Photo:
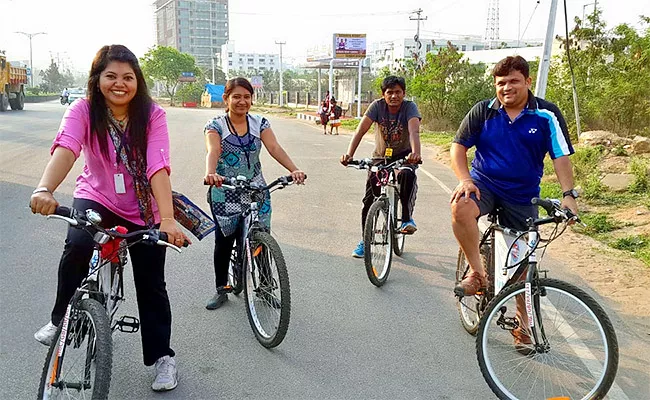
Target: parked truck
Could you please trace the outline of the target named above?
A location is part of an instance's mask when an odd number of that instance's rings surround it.
[[[4,52],[0,50],[0,112],[5,112],[10,105],[12,110],[22,110],[24,106],[25,92],[25,88],[28,82],[27,77],[27,69],[19,66],[13,66],[6,60],[6,56]]]

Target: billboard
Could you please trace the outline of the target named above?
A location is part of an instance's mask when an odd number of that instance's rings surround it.
[[[333,34],[333,58],[341,59],[350,58],[361,59],[366,57],[366,34]]]
[[[258,89],[263,87],[263,77],[261,76],[252,76],[250,80],[251,84],[254,89]]]

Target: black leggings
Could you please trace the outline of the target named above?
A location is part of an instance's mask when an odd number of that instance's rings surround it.
[[[129,249],[136,292],[140,322],[144,365],[153,365],[158,358],[168,355],[174,356],[174,352],[170,347],[171,326],[172,316],[164,277],[165,251],[164,247],[141,243],[132,245]],[[63,318],[68,304],[76,289],[87,274],[94,246],[93,238],[86,231],[69,227],[63,253],[59,265],[57,294],[55,304],[51,314],[52,323],[58,326]],[[95,201],[75,198],[72,207],[82,213],[90,208],[100,213],[103,227],[107,228],[119,225],[126,227],[129,232],[146,228],[125,220]]]
[[[409,168],[400,170],[397,176],[397,180],[400,186],[399,195],[402,208],[402,221],[405,222],[410,220],[414,209],[417,192],[417,177],[414,168]],[[377,175],[373,172],[369,172],[366,184],[366,191],[363,199],[362,218],[362,231],[363,233],[368,212],[375,198],[379,196],[381,192],[381,188],[378,184]]]
[[[239,227],[231,236],[224,236],[218,224],[215,231],[214,265],[215,277],[215,285],[217,289],[220,287],[226,286],[228,281],[228,272],[233,246],[237,237],[240,233]]]

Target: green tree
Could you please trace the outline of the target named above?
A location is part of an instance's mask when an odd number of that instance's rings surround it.
[[[186,82],[180,83],[175,96],[183,102],[193,102],[200,103],[201,99],[201,95],[203,94],[205,86],[201,83],[197,82]]]
[[[174,105],[174,99],[179,82],[178,80],[181,76],[183,72],[193,72],[200,82],[203,74],[200,69],[196,66],[194,57],[189,54],[183,53],[174,48],[167,46],[155,46],[148,51],[140,61],[144,76],[161,82],[170,98],[171,105]]]
[[[463,54],[457,51],[456,47],[448,43],[447,47],[441,49],[437,54],[427,53],[424,65],[420,68],[416,68],[415,64],[409,60],[405,63],[404,68],[406,74],[408,93],[416,98],[426,123],[431,129],[453,129],[459,125],[462,119],[469,109],[477,102],[493,95],[492,81],[486,71],[486,66],[482,64],[471,65],[468,60],[463,60]]]
[[[622,134],[650,134],[650,102],[647,97],[650,92],[650,18],[641,17],[643,28],[638,31],[626,24],[621,24],[610,30],[606,30],[605,22],[601,19],[601,12],[598,8],[586,21],[575,18],[576,26],[569,34],[569,38],[559,37],[565,49],[569,46],[578,95],[582,130],[603,129],[609,130]],[[570,127],[575,127],[575,116],[568,110],[573,110],[571,73],[565,51],[551,65],[547,94],[548,99],[556,103],[564,113]]]
[[[74,82],[74,78],[68,69],[63,75],[59,70],[57,63],[52,58],[50,66],[39,74],[43,81],[40,85],[41,89],[46,92],[55,93],[61,92],[63,88],[73,86]]]

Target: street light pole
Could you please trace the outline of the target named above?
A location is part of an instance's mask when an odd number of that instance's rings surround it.
[[[30,33],[22,32],[14,32],[16,33],[24,35],[28,37],[29,39],[30,64],[30,86],[34,88],[33,79],[34,72],[33,68],[32,47],[32,38],[40,34],[48,34],[45,32]]]
[[[280,95],[279,106],[282,107],[283,105],[283,79],[282,58],[282,46],[287,43],[285,42],[281,42],[275,41],[275,45],[276,44],[280,45],[279,62],[279,70],[280,78],[279,83]]]

